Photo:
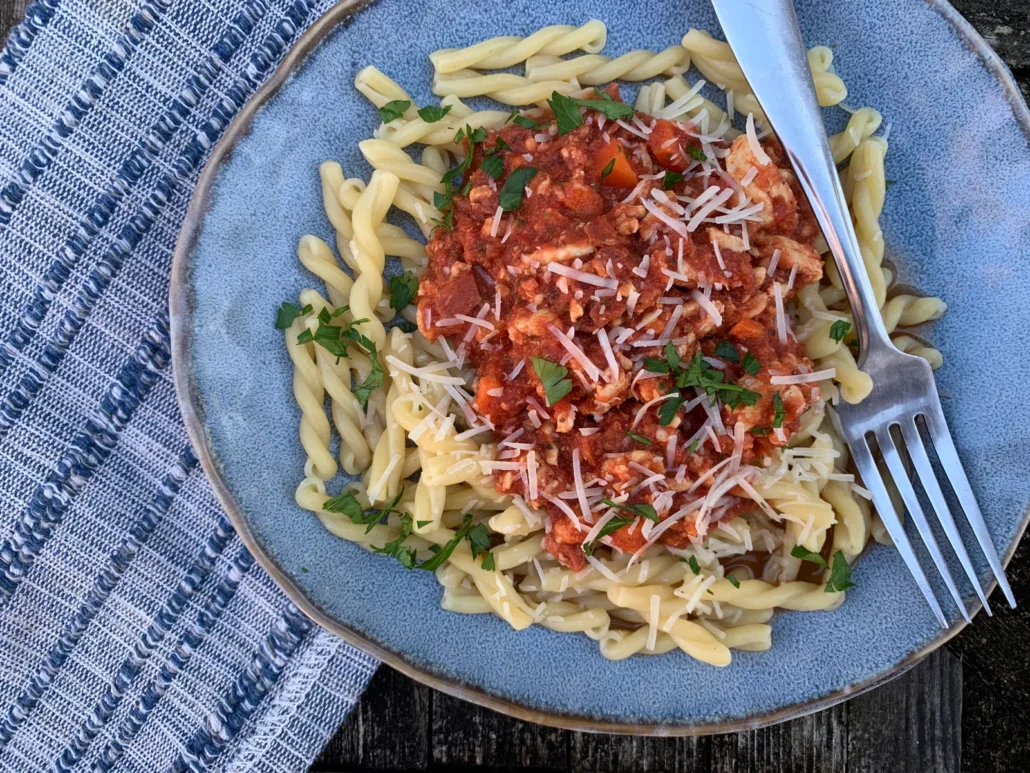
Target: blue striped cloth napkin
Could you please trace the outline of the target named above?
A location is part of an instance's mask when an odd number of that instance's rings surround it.
[[[294,41],[332,2],[304,0],[39,0],[13,32],[0,58],[0,770],[177,770],[294,771],[306,769],[368,682],[377,662],[310,623],[257,566],[222,513],[191,450],[175,403],[170,368],[167,288],[174,243],[198,173],[231,119],[275,68]]]

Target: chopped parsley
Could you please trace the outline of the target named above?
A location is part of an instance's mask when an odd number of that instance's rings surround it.
[[[662,181],[662,190],[667,191],[671,189],[684,178],[681,173],[670,171],[666,171]]]
[[[614,169],[616,161],[614,156],[602,170],[599,178],[603,181],[606,177],[610,175]]]
[[[786,410],[779,392],[779,391],[774,393],[772,402],[774,410],[774,416],[772,424],[773,428],[776,429],[781,428],[786,415]]]
[[[700,439],[697,439],[692,442],[688,448],[688,452],[692,454],[696,453],[700,443]]]
[[[479,523],[472,527],[468,532],[466,536],[470,544],[473,558],[477,558],[480,553],[490,552],[490,535],[487,527],[484,523]]]
[[[495,561],[493,552],[488,552],[483,559],[481,565],[483,570],[488,571],[495,571]]]
[[[589,542],[584,542],[582,546],[585,554],[591,556],[597,544],[602,538],[607,536],[624,527],[633,523],[635,519],[621,516],[614,516],[601,528],[596,538]]]
[[[401,274],[390,278],[389,282],[390,300],[390,308],[400,311],[407,307],[417,295],[418,289],[418,277],[412,272],[406,271]]]
[[[696,556],[691,555],[689,560],[680,558],[680,560],[686,562],[694,575],[699,575],[701,570],[698,562]]]
[[[767,427],[754,427],[750,429],[750,434],[757,436],[765,436],[771,434],[771,429]]]
[[[406,319],[401,319],[395,326],[399,328],[403,331],[402,332],[410,334],[414,332],[418,329],[416,324]]]
[[[580,108],[584,108],[601,113],[611,120],[631,118],[635,112],[632,106],[615,100],[608,94],[595,87],[594,91],[598,99],[578,99],[561,95],[558,91],[554,91],[548,102],[555,116],[559,135],[563,136],[582,125],[584,121]]]
[[[630,431],[626,431],[626,436],[639,443],[650,446],[654,443],[651,440],[638,434],[634,433]]]
[[[643,503],[623,504],[618,504],[607,498],[602,498],[602,503],[625,514],[644,518],[653,522],[658,522],[658,516],[656,510],[652,505]]]
[[[308,573],[309,571],[307,567],[301,567],[301,572],[304,573]]]
[[[839,320],[834,322],[829,331],[829,337],[838,343],[840,343],[850,331],[851,327],[851,323],[846,320]]]
[[[396,558],[405,568],[412,569],[416,567],[417,561],[415,550],[409,546],[403,545],[412,532],[412,517],[405,512],[401,518],[401,530],[399,536],[382,547],[372,547],[374,552]]]
[[[809,550],[801,545],[796,545],[791,551],[791,556],[804,561],[808,561],[819,565],[825,568],[829,568],[826,560],[818,553]]]
[[[688,145],[687,147],[687,151],[691,158],[696,161],[701,162],[708,160],[708,158],[701,148]]]
[[[509,152],[513,152],[512,148],[502,137],[497,137],[495,143],[495,152],[503,149]]]
[[[747,352],[741,362],[741,365],[746,373],[751,376],[756,376],[760,370],[761,366],[758,360],[751,352]]]
[[[740,589],[740,581],[736,577],[731,574],[726,574],[726,578],[730,583],[732,585],[736,588]]]
[[[502,156],[495,153],[484,158],[480,166],[481,170],[495,180],[500,178],[504,170],[504,161]]]
[[[887,190],[897,182],[896,180],[890,179],[885,179],[885,190]]]
[[[450,556],[463,539],[471,532],[474,527],[471,522],[471,514],[465,514],[463,524],[457,531],[454,537],[438,550],[433,556],[417,565],[417,568],[429,571],[434,571],[440,567]]]
[[[832,566],[830,567],[831,575],[825,587],[825,592],[839,592],[855,586],[851,581],[851,569],[843,554],[839,549],[833,556]]]
[[[284,302],[278,310],[275,325],[276,329],[283,330],[288,329],[293,323],[297,317],[310,313],[312,309],[311,304],[305,305],[302,309],[291,303]]]
[[[537,169],[533,167],[519,167],[512,172],[502,187],[499,196],[499,202],[503,211],[512,211],[521,206],[524,190],[528,183],[537,173]]]
[[[356,326],[369,320],[360,318],[343,326],[331,325],[332,319],[347,311],[349,307],[343,306],[331,313],[323,307],[318,316],[319,325],[314,333],[307,328],[298,335],[297,342],[302,344],[314,342],[335,356],[339,360],[348,356],[347,347],[349,342],[358,345],[368,356],[371,366],[369,373],[363,382],[355,387],[352,392],[359,401],[363,410],[367,407],[368,398],[374,390],[382,386],[383,380],[383,368],[379,359],[376,345],[359,331]]]
[[[417,521],[416,524],[417,528],[423,528],[433,523],[430,519],[425,521]]]
[[[430,106],[426,106],[421,108],[417,111],[419,116],[427,123],[434,123],[443,119],[451,110],[450,105],[444,107]]]
[[[505,121],[505,124],[512,121],[514,124],[523,128],[532,129],[538,128],[537,122],[521,114],[517,107],[512,109],[511,113]]]
[[[392,100],[377,110],[383,123],[388,123],[401,117],[411,106],[410,100]]]
[[[449,230],[453,229],[453,198],[456,193],[467,195],[470,182],[468,175],[475,152],[475,145],[484,142],[487,136],[486,130],[481,127],[474,130],[467,123],[464,128],[458,130],[454,139],[455,144],[460,144],[467,139],[469,143],[467,154],[461,163],[447,171],[442,178],[445,188],[445,193],[434,192],[433,201],[435,207],[443,213],[443,218],[432,218],[434,225]],[[461,188],[457,183],[460,177],[464,184]]]
[[[563,366],[545,359],[537,357],[532,357],[532,368],[544,387],[548,408],[554,405],[571,392],[573,385],[571,379],[566,378],[569,371]]]
[[[740,357],[735,347],[730,343],[726,341],[720,341],[715,350],[715,356],[719,357],[728,361],[736,363],[740,362]]]
[[[375,509],[363,510],[360,504],[351,492],[346,492],[327,500],[323,504],[322,509],[328,512],[346,515],[353,524],[366,526],[366,534],[386,519],[390,513],[404,514],[395,508],[401,497],[403,492],[399,492],[395,498],[382,509]]]
[[[760,393],[749,390],[737,384],[724,382],[725,374],[721,371],[712,368],[699,351],[685,368],[675,348],[670,342],[665,346],[666,362],[651,358],[644,358],[644,365],[648,371],[668,374],[673,376],[675,386],[680,389],[695,387],[710,395],[714,396],[732,409],[745,405],[754,406],[761,397]],[[682,393],[663,403],[658,410],[659,423],[663,426],[667,426],[673,421],[679,408],[686,399]]]

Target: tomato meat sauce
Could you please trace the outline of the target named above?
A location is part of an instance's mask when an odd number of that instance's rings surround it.
[[[434,230],[418,298],[418,328],[430,342],[443,337],[459,362],[477,373],[470,408],[494,431],[496,462],[485,463],[499,492],[517,495],[548,517],[544,547],[568,568],[582,569],[596,546],[635,555],[657,541],[677,550],[702,539],[715,523],[757,507],[736,475],[741,465],[762,464],[800,428],[800,415],[821,396],[817,382],[803,380],[813,370],[783,308],[800,289],[821,279],[823,263],[813,244],[820,231],[778,144],[742,135],[730,142],[704,135],[698,126],[638,114],[616,121],[584,106],[582,124],[561,135],[550,111],[539,111],[531,128],[510,123],[465,146],[473,157],[452,199],[449,223]],[[772,378],[801,375],[800,383],[773,383]],[[606,92],[618,101],[616,86]]]

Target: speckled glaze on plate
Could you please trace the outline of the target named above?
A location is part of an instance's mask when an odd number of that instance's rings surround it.
[[[893,549],[874,547],[859,564],[845,605],[831,613],[780,613],[773,620],[773,649],[760,653],[736,652],[730,668],[714,669],[679,653],[607,662],[590,639],[533,628],[517,633],[493,615],[457,615],[439,608],[440,589],[431,574],[411,571],[331,535],[292,499],[303,465],[290,363],[273,322],[276,307],[316,281],[297,263],[294,245],[308,231],[331,241],[331,229],[322,211],[317,167],[325,158],[340,160],[348,176],[370,174],[355,145],[373,132],[377,114],[351,86],[356,70],[371,63],[400,81],[421,104],[431,101],[428,52],[503,34],[524,34],[547,24],[603,19],[609,26],[608,54],[671,45],[691,26],[719,31],[708,2],[651,0],[517,0],[474,9],[456,0],[378,3],[343,2],[313,26],[226,133],[201,178],[177,248],[170,295],[176,387],[188,430],[214,488],[250,550],[297,604],[322,625],[413,677],[451,694],[533,721],[576,729],[645,734],[695,734],[748,729],[822,709],[897,675],[962,628],[941,632]],[[1030,312],[1030,185],[1030,116],[1006,68],[968,24],[947,3],[921,0],[798,0],[805,41],[834,47],[837,69],[850,88],[849,104],[876,106],[892,124],[886,176],[893,180],[883,219],[888,258],[900,267],[901,281],[944,297],[951,309],[931,333],[947,359],[938,376],[949,420],[992,533],[1007,562],[1025,526],[1030,489],[1030,416],[1026,401],[1011,401],[1008,384],[1030,382],[1030,359],[1012,350]],[[1004,378],[985,377],[984,363],[1005,362]],[[830,110],[827,119],[840,124],[843,112]]]

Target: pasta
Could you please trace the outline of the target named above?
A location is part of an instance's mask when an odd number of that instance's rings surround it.
[[[604,23],[592,21],[432,53],[437,106],[419,109],[403,87],[372,66],[359,71],[354,85],[379,111],[384,123],[358,148],[374,171],[366,184],[329,160],[319,168],[323,207],[335,233],[335,248],[310,234],[299,239],[297,258],[322,285],[279,309],[300,417],[299,438],[307,459],[294,499],[339,537],[434,574],[449,612],[497,615],[517,631],[533,625],[591,637],[608,660],[678,651],[716,667],[730,664],[733,650],[762,651],[771,647],[774,610],[827,611],[844,603],[851,564],[871,541],[890,541],[850,468],[833,405],[862,400],[873,384],[856,365],[851,312],[817,226],[797,203],[800,191],[728,46],[697,29],[661,52],[642,50],[608,57]],[[887,329],[898,347],[941,367],[942,354],[910,330],[944,314],[945,302],[894,288],[879,223],[889,182],[884,171],[888,134],[876,109],[849,107],[829,49],[816,46],[808,57],[820,104],[848,110],[847,126],[831,140],[863,255]],[[391,210],[405,213],[428,241],[428,247],[385,219]],[[461,100],[483,96],[529,111],[473,110]],[[607,82],[642,82],[632,111]],[[700,93],[707,81],[725,91],[719,106]],[[340,488],[333,483],[339,469],[354,479]],[[686,79],[692,65],[704,80]],[[635,255],[614,248],[638,244]]]

